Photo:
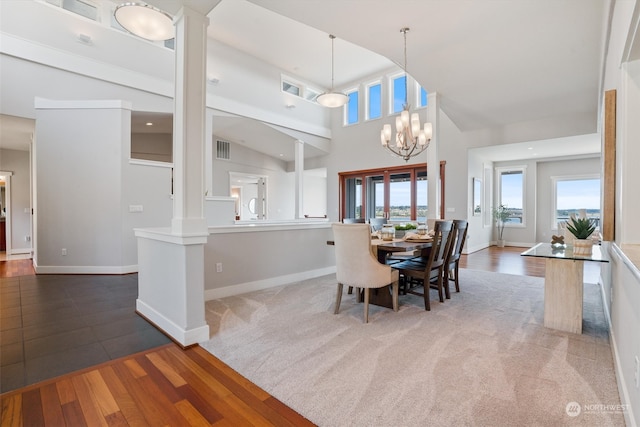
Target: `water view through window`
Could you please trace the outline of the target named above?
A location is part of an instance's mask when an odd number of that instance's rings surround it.
[[[600,178],[592,179],[560,179],[556,181],[556,202],[555,221],[556,225],[561,222],[567,221],[572,214],[578,216],[582,213],[591,218],[599,225],[600,215]]]

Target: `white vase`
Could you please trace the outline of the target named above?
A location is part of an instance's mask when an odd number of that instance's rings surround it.
[[[503,247],[505,246],[505,240],[503,239],[498,239],[497,242],[497,246],[502,248]]]
[[[575,239],[573,242],[573,254],[580,256],[589,256],[592,254],[593,240],[591,239]]]

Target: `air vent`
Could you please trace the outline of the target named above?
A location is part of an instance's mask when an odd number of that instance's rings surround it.
[[[217,140],[217,151],[216,158],[218,159],[222,159],[229,160],[230,158],[230,143],[226,141]]]

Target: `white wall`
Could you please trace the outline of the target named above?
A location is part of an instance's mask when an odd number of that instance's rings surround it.
[[[36,170],[35,193],[36,202],[37,246],[34,262],[39,273],[125,273],[137,270],[137,248],[133,228],[169,226],[172,214],[171,185],[171,169],[166,165],[131,164],[129,159],[131,123],[130,105],[119,101],[87,101],[65,102],[38,100],[36,125],[36,142],[34,146]]]
[[[290,219],[295,218],[295,188],[294,183],[295,177],[293,172],[287,172],[287,163],[277,159],[235,143],[230,143],[230,160],[216,159],[214,153],[212,178],[213,176],[213,196],[230,196],[229,172],[267,176],[267,219],[273,220]],[[242,194],[246,204],[249,199],[249,195]],[[214,137],[214,141],[218,138]]]
[[[493,234],[493,221],[491,218],[491,197],[493,190],[493,163],[479,156],[476,150],[467,150],[468,169],[467,182],[468,188],[466,195],[468,199],[468,216],[469,226],[465,253],[471,253],[483,249],[491,245]],[[471,187],[473,178],[479,178],[482,182],[482,213],[478,216],[473,216],[471,202],[473,198],[473,190]],[[484,174],[487,167],[492,172],[488,174]]]
[[[172,134],[162,133],[132,133],[131,138],[131,158],[170,163],[172,162],[172,151],[173,147]]]
[[[43,105],[38,108],[36,116],[36,142],[34,146],[36,174],[35,188],[37,227],[37,249],[34,261],[37,270],[45,272],[50,267],[63,266],[72,273],[75,268],[89,268],[96,272],[106,268],[123,266],[121,233],[122,211],[122,154],[124,134],[130,132],[130,113],[119,103],[79,102],[73,104]]]
[[[617,94],[616,111],[616,187],[615,242],[604,244],[612,262],[603,271],[612,273],[610,277],[603,273],[603,297],[610,320],[610,334],[621,402],[630,406],[624,417],[628,426],[640,426],[640,390],[635,383],[635,358],[640,358],[640,265],[640,229],[637,225],[637,212],[640,207],[637,184],[640,179],[638,160],[640,156],[640,124],[638,120],[640,116],[640,57],[627,58],[623,54],[635,41],[636,47],[640,42],[640,34],[637,30],[640,22],[640,4],[636,1],[615,1],[610,40],[607,52],[603,92],[615,89]]]
[[[332,239],[332,231],[329,223],[314,224],[282,225],[256,226],[210,227],[211,234],[205,247],[205,299],[212,299],[289,283],[299,280],[323,275],[335,272],[335,255],[333,246],[327,245],[326,241]],[[217,272],[216,263],[222,263],[222,272]]]
[[[28,253],[31,249],[31,213],[30,190],[31,181],[30,174],[30,155],[28,151],[22,151],[2,149],[0,152],[0,170],[13,173],[11,177],[11,211],[7,213],[11,216],[11,247],[12,253]],[[24,240],[26,236],[30,240]]]
[[[321,216],[326,215],[327,207],[327,182],[326,173],[323,168],[320,176],[316,170],[305,171],[303,181],[303,214],[311,216]]]

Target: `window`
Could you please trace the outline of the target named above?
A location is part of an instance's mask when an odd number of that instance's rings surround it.
[[[525,225],[524,209],[525,191],[525,167],[510,167],[508,168],[497,168],[498,200],[497,205],[505,205],[512,216],[506,221],[506,226],[515,225]]]
[[[345,124],[348,125],[358,123],[359,108],[358,101],[358,94],[359,94],[358,90],[353,90],[346,93],[349,99],[347,104],[345,106]]]
[[[400,76],[396,76],[391,78],[391,109],[390,114],[400,113],[404,108],[406,97],[406,75],[402,75]]]
[[[367,220],[371,218],[386,218],[393,222],[426,221],[428,208],[428,185],[426,164],[403,166],[363,171],[344,172],[339,174],[340,190],[341,218],[363,218]],[[444,195],[444,162],[441,162],[440,173],[441,190]],[[440,217],[444,219],[444,203],[440,203]]]
[[[297,96],[300,96],[301,92],[301,88],[298,86],[292,83],[283,80],[282,83],[282,91],[285,92],[290,93]]]
[[[381,118],[382,114],[381,113],[382,102],[381,93],[381,84],[379,81],[374,83],[367,85],[366,91],[367,97],[366,101],[367,109],[366,120],[369,120]]]
[[[316,98],[320,95],[321,91],[297,80],[283,75],[281,77],[281,88],[282,92],[288,93],[312,102],[316,102]]]
[[[600,177],[597,175],[589,175],[587,176],[552,177],[554,196],[554,200],[553,221],[552,225],[553,229],[557,229],[558,223],[567,221],[572,213],[579,217],[582,212],[588,217],[594,219],[599,228],[600,214]]]
[[[85,17],[94,21],[98,21],[98,10],[95,4],[91,3],[93,2],[78,0],[63,0],[62,4],[62,8],[80,15]]]
[[[416,85],[417,91],[416,89],[417,97],[416,104],[417,108],[421,108],[426,107],[428,103],[427,92],[423,87],[416,83]]]

